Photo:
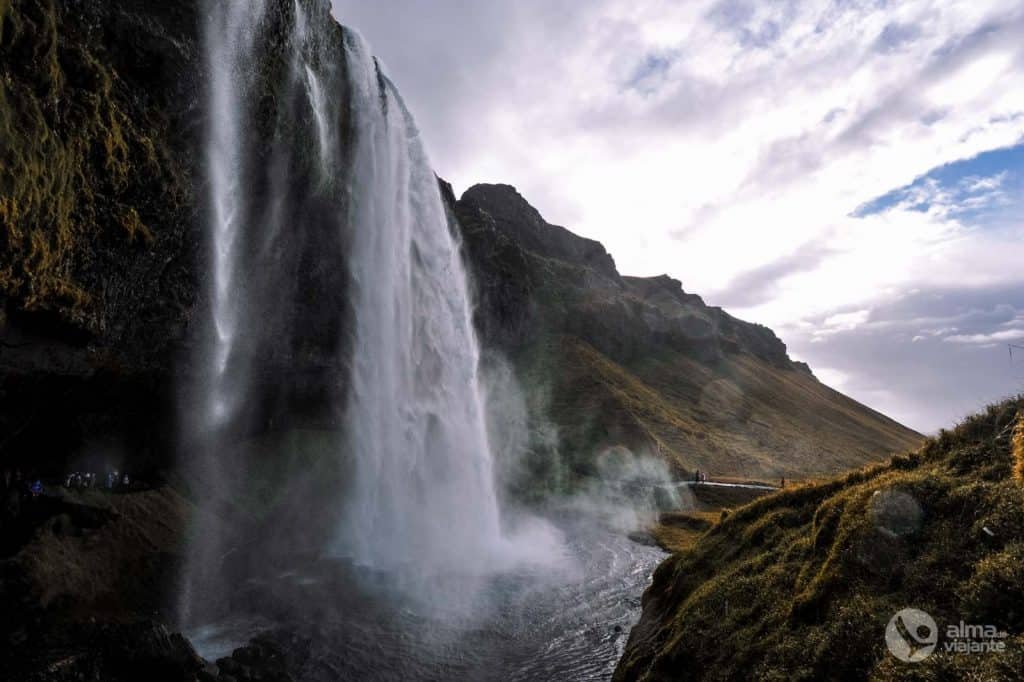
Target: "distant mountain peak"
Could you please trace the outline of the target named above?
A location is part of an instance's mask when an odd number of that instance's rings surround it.
[[[619,280],[619,275],[612,257],[600,242],[577,235],[563,227],[548,223],[541,215],[513,186],[505,184],[478,184],[469,188],[462,196],[460,203],[472,205],[487,213],[495,222],[498,228],[514,237],[524,249],[545,257],[553,258],[588,267],[600,274],[614,280]]]
[[[476,324],[485,346],[505,353],[552,398],[551,413],[541,416],[557,423],[563,446],[577,470],[586,471],[597,451],[618,446],[659,455],[683,472],[695,468],[739,475],[806,475],[832,472],[871,461],[914,443],[918,435],[819,383],[805,364],[792,361],[784,344],[769,327],[740,320],[683,288],[681,281],[666,274],[650,277],[621,276],[605,246],[548,222],[512,185],[474,184],[457,202],[442,182],[442,191],[457,219],[476,294]]]

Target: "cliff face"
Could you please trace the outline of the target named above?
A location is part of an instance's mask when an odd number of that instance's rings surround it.
[[[535,337],[550,332],[575,334],[616,361],[628,361],[668,348],[709,363],[719,362],[728,354],[747,354],[781,369],[807,369],[790,362],[784,344],[766,327],[737,320],[718,308],[708,307],[698,295],[685,293],[680,282],[665,275],[648,278],[620,276],[611,257],[600,243],[578,236],[563,227],[547,224],[536,210],[510,185],[477,185],[467,190],[454,207],[466,236],[467,249],[480,287],[480,324],[487,342],[515,351]],[[516,291],[508,288],[517,279]]]
[[[7,306],[72,327],[89,337],[155,356],[164,344],[133,343],[133,336],[149,334],[166,318],[178,316],[190,298],[176,280],[188,266],[178,259],[186,234],[195,221],[191,181],[190,118],[195,101],[190,75],[198,72],[193,35],[197,17],[189,3],[175,3],[174,9],[154,8],[140,2],[77,3],[73,6],[51,0],[14,0],[0,5],[0,70],[0,240],[0,283]]]
[[[478,296],[477,323],[486,347],[502,349],[517,365],[528,393],[548,396],[535,405],[537,420],[552,420],[558,431],[561,451],[571,472],[590,473],[596,453],[616,445],[663,458],[682,473],[698,468],[720,475],[787,477],[834,472],[863,464],[917,443],[919,435],[819,383],[805,364],[791,361],[784,345],[767,327],[744,322],[684,291],[680,282],[667,276],[644,278],[621,276],[602,245],[547,223],[514,188],[504,185],[476,185],[454,202]],[[533,462],[534,471],[547,471],[545,462]]]
[[[196,203],[194,185],[196,98],[194,83],[199,67],[195,35],[198,19],[194,3],[102,2],[62,2],[58,0],[5,0],[0,3],[0,423],[0,452],[5,468],[66,460],[91,437],[112,438],[142,459],[155,458],[171,434],[166,427],[174,406],[166,380],[188,323],[195,296]]]
[[[98,469],[122,464],[150,478],[175,465],[182,391],[190,387],[203,331],[209,275],[204,158],[209,74],[204,73],[201,1],[169,3],[42,0],[3,0],[0,4],[0,457],[4,467],[55,476],[70,468]],[[317,186],[312,115],[288,90],[295,3],[282,2],[269,4],[259,37],[264,47],[252,68],[255,96],[246,117],[254,133],[253,168],[239,181],[251,190],[244,260],[248,289],[275,298],[287,313],[253,323],[244,357],[255,366],[246,432],[268,423],[285,424],[290,411],[322,419],[327,396],[342,390],[345,369],[336,362],[348,317],[344,232],[337,220],[347,198],[342,190],[310,191]],[[272,214],[274,200],[289,208],[294,229],[268,246],[263,217]],[[316,20],[326,22],[340,46],[342,29],[329,19],[326,3],[308,2]],[[307,359],[307,371],[292,371],[296,356]],[[335,125],[347,136],[345,110]],[[344,82],[329,84],[343,94]]]

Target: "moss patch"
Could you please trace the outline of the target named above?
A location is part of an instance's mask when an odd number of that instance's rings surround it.
[[[181,170],[169,161],[170,154],[156,147],[153,139],[166,139],[166,123],[123,81],[102,44],[78,16],[66,16],[63,4],[48,0],[2,0],[0,8],[0,206],[0,292],[26,310],[50,310],[86,327],[93,307],[98,306],[96,285],[80,274],[90,265],[90,254],[105,245],[130,244],[142,249],[155,240],[151,222],[157,218],[156,205],[167,214],[183,203],[188,183]]]

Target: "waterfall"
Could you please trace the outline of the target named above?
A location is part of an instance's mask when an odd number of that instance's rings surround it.
[[[185,445],[185,471],[194,480],[204,502],[230,476],[216,454],[222,444],[217,439],[240,406],[245,388],[242,375],[232,369],[237,366],[236,346],[243,323],[243,288],[240,284],[240,240],[248,219],[245,192],[246,160],[242,144],[247,92],[250,81],[257,29],[265,11],[262,1],[247,3],[214,3],[203,38],[208,77],[205,94],[209,113],[205,144],[207,218],[209,275],[209,318],[204,330],[206,343],[201,346],[199,361],[201,375],[184,399],[188,434],[181,438]],[[212,595],[224,591],[221,558],[226,550],[225,525],[211,515],[207,505],[200,503],[200,513],[193,523],[177,617],[188,627],[210,616]]]
[[[500,542],[499,514],[478,375],[479,352],[472,321],[465,269],[440,196],[439,187],[410,114],[359,36],[347,31],[345,47],[351,88],[351,109],[355,134],[350,183],[350,221],[355,237],[349,261],[354,283],[355,338],[347,417],[348,442],[356,461],[356,479],[341,539],[356,562],[396,571],[406,567],[419,574],[441,571],[471,572],[481,569]]]
[[[208,428],[214,429],[229,419],[240,393],[230,384],[229,365],[239,329],[241,308],[238,281],[238,240],[245,218],[244,180],[245,173],[241,125],[247,87],[251,74],[246,66],[252,64],[256,29],[265,10],[260,0],[245,3],[219,3],[205,37],[205,48],[210,71],[207,93],[210,109],[210,120],[206,148],[209,188],[209,209],[212,274],[211,309],[213,333],[213,349],[209,371],[206,413]]]
[[[343,214],[342,183],[332,176],[340,164],[339,138],[331,126],[337,124],[340,92],[328,95],[342,80],[335,63],[341,51],[330,49],[329,35],[315,30],[308,13],[316,11],[326,18],[330,5],[320,0],[252,0],[236,2],[209,1],[204,37],[207,116],[205,147],[208,318],[199,330],[198,375],[185,397],[184,460],[199,506],[189,542],[179,617],[186,626],[208,619],[225,609],[226,594],[261,559],[302,549],[329,535],[308,522],[312,509],[326,503],[333,466],[311,467],[328,438],[310,435],[310,423],[323,430],[328,415],[338,409],[324,385],[338,380],[342,345],[335,330],[347,310],[343,267],[307,267],[317,259],[343,261],[340,218]],[[263,105],[271,96],[274,108]]]
[[[465,268],[439,189],[412,117],[360,37],[330,21],[328,0],[209,1],[205,45],[208,115],[205,145],[210,314],[202,338],[196,383],[187,397],[184,442],[199,509],[189,545],[180,619],[189,627],[229,611],[231,594],[258,573],[306,557],[326,554],[380,570],[415,588],[438,576],[481,575],[508,564],[511,542],[503,538],[478,370],[479,358]]]

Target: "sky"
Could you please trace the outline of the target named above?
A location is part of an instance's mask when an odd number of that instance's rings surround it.
[[[415,115],[437,171],[461,191],[478,182],[512,183],[549,221],[604,243],[623,274],[644,276],[666,273],[682,281],[685,289],[741,318],[768,325],[828,384],[924,433],[952,424],[988,403],[1024,390],[1024,348],[1011,358],[1009,343],[1024,346],[1024,6],[1019,0],[824,2],[717,0],[333,0],[334,16],[366,37]]]

